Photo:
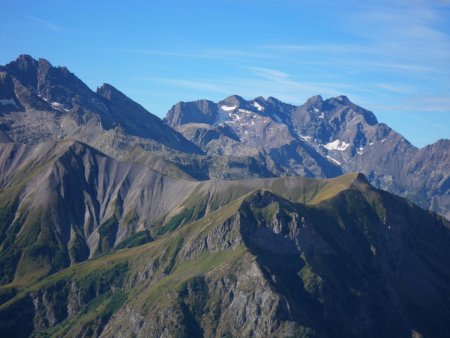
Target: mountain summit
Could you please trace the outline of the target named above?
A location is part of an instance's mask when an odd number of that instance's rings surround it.
[[[27,55],[20,55],[17,60],[0,67],[1,86],[8,96],[4,98],[0,107],[3,113],[0,117],[0,128],[12,141],[31,144],[45,141],[69,138],[75,138],[101,148],[115,154],[125,153],[137,145],[150,149],[172,149],[178,151],[193,153],[203,153],[173,129],[168,127],[158,118],[130,99],[110,85],[104,85],[94,92],[65,67],[54,67],[45,59],[36,60]]]

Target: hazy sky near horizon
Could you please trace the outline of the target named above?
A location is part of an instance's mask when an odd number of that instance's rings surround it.
[[[179,101],[188,101],[204,98],[216,101],[236,93],[248,99],[258,96],[272,96],[292,104],[301,104],[310,96],[321,94],[324,98],[344,94],[354,102],[375,113],[380,122],[385,122],[420,148],[441,138],[450,138],[450,0],[329,1],[259,0],[172,1],[168,4],[160,1],[83,1],[45,0],[34,1],[0,0],[2,14],[0,22],[0,64],[6,64],[21,54],[29,54],[36,58],[45,58],[54,65],[66,66],[93,89],[105,82],[113,85],[161,118],[172,105]]]

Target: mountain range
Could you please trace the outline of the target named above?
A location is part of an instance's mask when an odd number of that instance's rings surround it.
[[[310,98],[302,106],[295,106],[283,103],[272,97],[265,99],[261,97],[248,101],[238,96],[232,96],[217,103],[203,100],[185,103],[181,102],[172,107],[166,116],[165,121],[208,154],[251,156],[262,159],[265,168],[274,176],[293,175],[301,175],[309,177],[331,177],[350,172],[363,172],[371,183],[377,187],[408,198],[425,208],[429,208],[448,217],[450,208],[450,140],[441,140],[419,150],[399,134],[384,124],[378,122],[374,114],[354,104],[345,95],[324,100],[319,96]]]
[[[383,123],[379,123],[373,113],[353,104],[345,95],[324,100],[319,96],[312,97],[300,106],[289,105],[271,97],[265,99],[261,97],[248,101],[238,96],[231,96],[217,103],[205,100],[178,103],[169,110],[163,122],[109,84],[105,84],[93,92],[79,79],[64,67],[53,67],[44,59],[36,60],[23,54],[15,61],[0,67],[0,140],[31,144],[54,140],[73,139],[86,143],[120,160],[135,161],[180,172],[200,180],[215,178],[222,179],[235,179],[297,175],[308,177],[329,178],[351,172],[363,172],[374,186],[408,198],[421,206],[450,218],[450,140],[442,140],[418,150],[403,137]]]
[[[450,173],[450,140],[442,140],[418,150],[399,134],[376,119],[373,113],[354,104],[345,95],[327,99],[315,95],[300,106],[289,105],[271,97],[247,100],[235,95],[216,103],[206,100],[175,103],[163,121],[107,83],[93,91],[65,67],[53,67],[48,61],[24,55],[0,68],[0,335],[6,337],[50,336],[91,337],[362,337],[445,337],[450,328],[450,270],[447,263],[450,251]]]

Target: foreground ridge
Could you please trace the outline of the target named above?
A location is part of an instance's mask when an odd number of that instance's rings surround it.
[[[255,180],[243,188],[244,182],[198,182],[196,188],[197,200],[189,200],[191,207],[202,204],[208,209],[149,243],[127,248],[119,247],[111,253],[70,267],[37,282],[21,286],[14,283],[0,287],[3,303],[0,307],[0,332],[4,335],[27,336],[31,333],[60,336],[97,335],[108,337],[132,333],[136,336],[203,336],[207,337],[234,336],[376,337],[383,336],[409,337],[413,333],[443,338],[448,330],[448,302],[450,271],[445,263],[450,251],[450,225],[445,219],[426,211],[403,199],[371,187],[363,175],[350,174],[331,180],[316,180],[293,177]]]

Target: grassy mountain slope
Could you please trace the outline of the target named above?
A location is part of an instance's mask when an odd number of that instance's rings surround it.
[[[255,189],[268,188],[301,203],[320,198],[322,193],[326,195],[330,185],[338,189],[345,187],[354,175],[345,176],[341,178],[320,181],[295,177],[238,181],[195,181],[190,178],[177,179],[149,168],[142,164],[120,162],[80,142],[68,141],[50,142],[33,146],[5,143],[0,145],[0,169],[2,178],[0,182],[0,260],[1,284],[12,283],[27,284],[31,281],[53,273],[70,265],[110,251],[114,248],[134,245],[157,238],[187,223],[198,219]],[[171,171],[161,163],[162,169],[179,177],[179,171]]]
[[[190,222],[152,242],[132,248],[124,249],[70,267],[40,281],[18,288],[1,286],[0,327],[2,335],[27,336],[31,334],[56,336],[215,337],[251,336],[274,337],[410,337],[414,334],[433,337],[445,337],[448,330],[450,283],[450,270],[446,262],[450,254],[450,224],[442,218],[424,210],[405,200],[372,188],[362,176],[352,175],[332,182],[310,181],[308,191],[321,184],[321,190],[307,198],[310,204],[298,203],[301,194],[289,192],[283,197],[274,192],[280,185],[273,182],[237,197],[223,198],[231,201],[195,221]]]

